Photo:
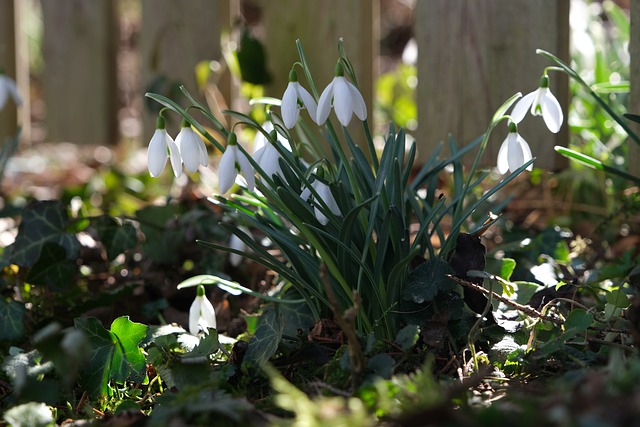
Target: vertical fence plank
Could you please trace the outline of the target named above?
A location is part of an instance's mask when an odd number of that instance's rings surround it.
[[[440,141],[446,141],[450,132],[460,144],[466,143],[484,132],[495,110],[510,96],[519,91],[525,94],[536,89],[544,67],[550,65],[547,60],[535,54],[535,48],[548,50],[564,60],[568,60],[568,28],[569,0],[494,0],[490,2],[480,2],[472,0],[430,0],[417,3],[415,30],[419,48],[418,69],[418,141],[421,159],[426,158]],[[567,137],[566,122],[558,135],[550,134],[540,117],[533,118],[527,117],[519,127],[519,131],[531,146],[533,155],[537,157],[536,166],[553,170],[559,169],[566,162],[552,150],[554,145],[566,145]],[[550,76],[551,89],[560,101],[565,113],[568,103],[567,79],[562,75],[553,72]],[[497,128],[483,160],[484,165],[495,164],[498,149],[507,132],[506,124]]]
[[[16,60],[15,41],[14,0],[0,0],[0,68],[4,70],[5,74],[9,77],[16,79]],[[10,99],[5,106],[0,112],[0,146],[7,137],[15,135],[17,128],[17,110],[15,105]]]
[[[631,21],[630,38],[629,42],[630,64],[630,83],[631,91],[628,112],[635,114],[640,114],[640,1],[632,1],[630,5]],[[640,147],[633,141],[629,138],[629,144],[628,167],[630,172],[640,177]],[[640,124],[634,123],[629,123],[633,130],[640,135]]]
[[[369,0],[324,0],[320,1],[278,0],[275,8],[272,0],[261,0],[262,10],[266,31],[266,43],[268,67],[274,80],[267,88],[267,93],[280,99],[288,82],[288,75],[294,62],[299,61],[295,40],[300,39],[318,90],[322,91],[333,78],[335,65],[339,56],[337,48],[339,38],[343,38],[347,54],[352,62],[358,78],[358,83],[366,103],[370,121],[372,117],[374,82],[376,75],[375,59],[377,54],[377,30],[374,24],[377,18],[378,2]],[[350,132],[359,143],[362,139],[362,130],[355,119],[349,126]],[[307,87],[307,83],[298,68],[300,82]]]
[[[83,144],[112,144],[116,142],[116,77],[114,3],[110,1],[61,0],[57,1],[41,0],[44,30],[43,37],[43,52],[44,66],[43,81],[46,112],[47,140],[52,141],[67,141]]]
[[[179,102],[185,100],[178,88],[182,84],[191,94],[203,101],[197,86],[195,67],[200,61],[211,60],[219,60],[221,55],[220,42],[222,28],[229,27],[229,9],[228,0],[223,1],[195,0],[142,0],[141,54],[142,66],[142,83],[144,92],[150,91],[163,94]],[[144,121],[144,141],[148,141],[154,129],[159,105],[154,102],[145,102]],[[178,131],[180,119],[173,115],[166,115],[171,131]]]

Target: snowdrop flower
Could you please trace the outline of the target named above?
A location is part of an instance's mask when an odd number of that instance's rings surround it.
[[[516,104],[511,114],[512,119],[515,123],[519,123],[523,119],[526,114],[527,110],[530,110],[531,114],[535,116],[542,115],[545,123],[551,132],[558,133],[563,122],[563,113],[559,103],[555,97],[549,90],[549,76],[545,74],[541,79],[538,89],[526,95],[520,100]]]
[[[501,174],[505,174],[508,171],[513,172],[527,162],[532,159],[531,151],[526,141],[518,134],[516,122],[509,122],[509,132],[507,137],[502,144],[498,153],[497,163],[498,169]],[[532,170],[532,163],[527,168],[528,172]]]
[[[241,172],[246,180],[249,191],[253,191],[255,184],[255,180],[254,176],[255,172],[250,162],[244,153],[238,149],[237,142],[237,138],[235,133],[231,132],[229,135],[226,149],[221,157],[219,165],[219,179],[220,193],[224,194],[231,188],[235,181],[238,172]]]
[[[197,335],[200,330],[207,332],[209,328],[217,328],[215,311],[213,306],[205,294],[205,289],[203,285],[198,285],[197,291],[197,295],[190,308],[189,315],[189,332],[193,335]]]
[[[280,153],[272,143],[266,138],[262,132],[257,132],[254,142],[254,149],[253,158],[260,166],[266,176],[270,177],[276,174],[281,175],[281,170],[279,160],[281,157]],[[272,123],[267,121],[262,126],[265,131],[270,132],[273,138],[278,140],[288,151],[291,151],[291,147],[288,140],[283,136],[275,131]]]
[[[318,103],[316,122],[320,125],[325,123],[328,117],[332,105],[338,119],[343,126],[347,126],[351,120],[353,113],[363,122],[367,117],[366,105],[362,96],[356,87],[345,79],[343,67],[339,61],[335,69],[335,76],[331,83],[325,88],[320,97]]]
[[[311,185],[319,196],[324,202],[332,213],[335,215],[341,215],[341,212],[333,195],[328,185],[322,181],[323,169],[319,169],[319,176]],[[326,225],[329,221],[328,217],[323,212],[323,208],[318,206],[318,204],[314,203],[314,213],[316,218],[322,225]],[[300,198],[306,200],[313,195],[308,187],[301,194]]]
[[[4,74],[4,70],[0,70],[0,111],[4,108],[9,97],[13,99],[17,107],[22,104],[22,99],[17,89],[16,82],[12,79]]]
[[[247,246],[242,239],[236,235],[232,234],[229,241],[229,248],[237,250],[246,253],[248,250]],[[238,267],[242,260],[242,255],[235,253],[229,253],[229,263],[234,267]],[[240,226],[239,229],[243,232],[249,236],[251,236],[251,232],[245,227]]]
[[[281,110],[282,116],[285,126],[289,129],[294,127],[298,119],[301,108],[306,108],[311,116],[312,120],[316,121],[316,114],[317,106],[315,100],[307,90],[298,83],[297,74],[292,68],[289,74],[289,83],[283,95],[281,105]]]
[[[182,160],[186,168],[191,172],[196,172],[200,165],[204,166],[208,166],[208,157],[206,148],[202,139],[191,127],[188,121],[183,118],[181,131],[179,133],[176,138],[176,143],[179,148]]]
[[[178,146],[167,132],[165,128],[165,121],[162,116],[158,116],[156,123],[156,129],[149,144],[147,153],[148,169],[152,177],[156,177],[161,174],[166,164],[168,156],[171,160],[171,163],[175,176],[178,177],[182,174],[182,162],[179,151]]]

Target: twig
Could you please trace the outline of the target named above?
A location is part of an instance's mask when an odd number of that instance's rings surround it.
[[[461,285],[479,292],[481,292],[486,295],[491,296],[497,300],[506,304],[528,315],[529,316],[538,318],[549,321],[557,325],[561,325],[565,322],[561,319],[542,314],[541,312],[529,306],[520,304],[502,296],[494,292],[490,291],[479,285],[459,278],[453,275],[447,274],[448,278]]]

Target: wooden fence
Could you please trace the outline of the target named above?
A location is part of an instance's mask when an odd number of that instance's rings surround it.
[[[496,108],[516,91],[526,93],[536,88],[543,67],[549,64],[534,52],[536,48],[547,49],[567,61],[569,41],[569,0],[416,0],[414,31],[418,46],[418,129],[415,133],[421,158],[425,158],[450,132],[460,141],[468,141],[482,133]],[[42,52],[44,65],[42,80],[48,141],[108,144],[118,140],[116,109],[116,18],[119,2],[110,0],[41,0],[44,29]],[[297,57],[294,40],[300,38],[320,88],[330,81],[337,56],[337,38],[342,37],[356,69],[368,108],[372,111],[378,47],[379,0],[252,0],[261,7],[262,37],[267,50],[267,64],[274,81],[266,87],[267,94],[280,97],[286,85],[288,72]],[[138,72],[141,77],[140,95],[161,76],[184,83],[191,92],[197,93],[194,68],[199,61],[221,59],[220,40],[238,20],[239,0],[137,0],[142,13]],[[23,91],[28,90],[26,73],[21,8],[24,0],[0,0],[0,63],[11,77],[17,77]],[[567,145],[567,122],[559,134],[551,134],[540,119],[524,121],[521,129],[538,159],[536,165],[549,169],[560,169],[566,163],[552,151],[553,145]],[[630,111],[640,112],[640,31],[640,0],[631,3],[632,32],[630,45],[632,89]],[[551,88],[567,112],[568,98],[567,80],[556,73],[551,78]],[[16,124],[16,114],[6,109],[0,113],[0,135],[6,135]],[[488,165],[493,163],[504,132],[500,132],[486,157]],[[640,168],[637,147],[633,146],[630,163],[632,170]],[[152,130],[153,116],[145,111],[145,139]],[[28,123],[28,104],[23,107],[18,121]],[[233,92],[228,85],[223,94],[232,98]]]

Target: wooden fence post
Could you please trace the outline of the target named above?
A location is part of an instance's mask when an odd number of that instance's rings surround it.
[[[496,109],[514,93],[521,91],[524,95],[537,88],[544,66],[552,65],[544,58],[535,54],[536,47],[547,50],[564,60],[569,60],[569,0],[498,0],[486,1],[464,0],[431,0],[417,2],[415,30],[419,50],[418,65],[418,128],[419,159],[427,158],[440,141],[446,141],[450,132],[461,145],[484,133]],[[555,145],[566,145],[568,137],[566,120],[560,133],[555,135],[548,131],[540,117],[526,117],[519,127],[520,133],[529,143],[536,160],[535,166],[551,170],[559,170],[567,161],[552,150]],[[550,73],[550,88],[562,105],[566,117],[568,101],[568,81],[561,73]],[[495,165],[499,145],[507,135],[507,123],[496,128],[483,160],[484,165]]]
[[[178,88],[182,84],[195,97],[204,102],[204,97],[200,94],[197,85],[195,68],[199,62],[207,60],[219,60],[221,56],[221,32],[230,25],[230,12],[229,0],[142,0],[141,56],[142,66],[142,87],[143,93],[148,91],[163,94],[180,103],[185,100]],[[143,143],[146,144],[154,131],[157,112],[161,106],[154,101],[145,102],[143,114],[144,120],[144,132]],[[170,114],[165,116],[168,120],[168,130],[175,135],[179,131],[180,120],[177,116]]]
[[[339,56],[337,48],[339,38],[343,38],[346,51],[353,65],[358,78],[358,83],[366,103],[370,124],[373,117],[374,80],[376,76],[375,59],[377,55],[378,31],[374,24],[377,18],[378,0],[329,0],[313,1],[287,0],[261,0],[262,10],[266,31],[265,41],[267,54],[268,68],[274,80],[266,89],[270,96],[281,98],[288,83],[288,75],[294,62],[299,61],[295,40],[300,40],[313,75],[315,84],[320,93],[334,77],[334,69]],[[354,119],[348,128],[357,143],[363,142],[361,124]],[[308,88],[307,82],[298,68],[298,76],[302,84]]]
[[[41,0],[44,29],[43,38],[43,52],[44,64],[43,81],[46,112],[47,141],[67,141],[83,144],[113,144],[117,142],[116,97],[116,69],[115,44],[114,1],[61,0],[57,1]]]
[[[632,1],[630,4],[631,23],[629,44],[630,62],[630,83],[631,91],[628,110],[631,113],[640,115],[640,1]],[[629,138],[628,170],[632,173],[640,177],[640,146]],[[631,128],[640,135],[640,124],[630,122]]]
[[[0,0],[0,68],[4,69],[5,74],[12,79],[16,80],[16,52],[14,0]],[[14,136],[17,129],[17,110],[15,104],[9,99],[4,107],[0,112],[0,147],[3,143],[5,138]]]

